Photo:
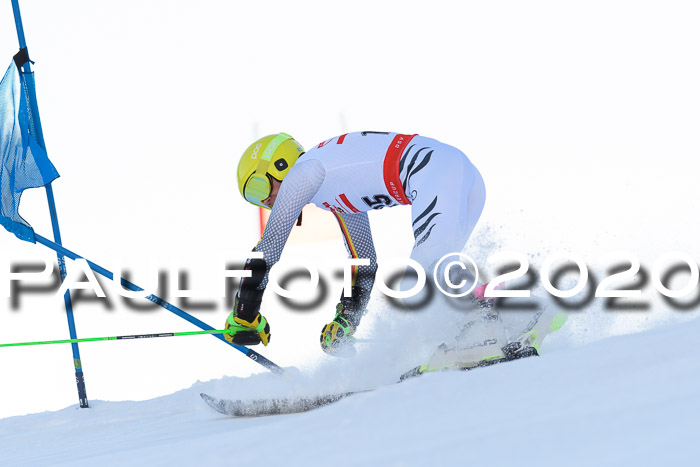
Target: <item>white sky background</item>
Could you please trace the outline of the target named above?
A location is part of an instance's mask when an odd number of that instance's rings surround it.
[[[347,131],[371,130],[417,133],[460,147],[483,173],[487,187],[487,204],[472,245],[475,257],[486,254],[480,248],[517,250],[532,256],[562,249],[576,252],[594,264],[603,253],[621,249],[634,251],[649,268],[660,253],[679,249],[698,259],[696,211],[700,120],[699,8],[695,2],[550,1],[246,2],[120,1],[24,1],[20,3],[31,58],[36,61],[38,101],[49,155],[62,176],[54,185],[65,246],[103,265],[122,259],[136,267],[145,262],[203,265],[233,251],[249,251],[257,239],[257,213],[237,193],[235,170],[239,155],[255,137],[284,130],[308,147]],[[149,397],[189,385],[195,380],[258,370],[208,336],[177,340],[81,345],[90,398],[117,399]],[[14,400],[13,407],[0,406],[0,417],[75,403],[69,346],[0,351],[0,373],[24,381],[2,386],[2,400]],[[303,317],[267,307],[275,338],[264,354],[283,364],[300,365],[307,356],[317,354],[320,327],[332,314],[330,309]],[[21,311],[0,310],[0,342],[67,338],[61,302],[26,296]],[[186,330],[189,325],[164,311],[142,315],[116,307],[110,314],[98,306],[78,310],[78,329],[81,336]],[[410,230],[396,234],[393,226],[408,222],[406,209],[373,215],[380,257],[410,247]],[[24,195],[21,212],[43,236],[51,236],[43,190],[34,190]],[[0,50],[8,65],[18,46],[9,1],[0,12]],[[50,253],[0,232],[0,258],[25,259]],[[196,315],[215,326],[224,321],[226,309]],[[294,335],[285,332],[285,321],[309,324]],[[198,273],[194,285],[207,285],[206,273]],[[327,248],[343,257],[342,246]]]

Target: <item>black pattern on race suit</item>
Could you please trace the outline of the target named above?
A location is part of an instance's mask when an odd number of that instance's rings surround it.
[[[311,159],[307,161],[301,160],[293,167],[281,185],[261,240],[253,250],[263,252],[267,267],[264,278],[258,287],[259,291],[265,289],[268,283],[270,269],[279,260],[290,233],[304,206],[308,204],[321,187],[325,178],[325,170],[319,161]],[[369,258],[371,262],[370,266],[362,266],[358,268],[358,277],[354,283],[362,289],[362,296],[359,303],[367,304],[374,281],[374,275],[376,271],[376,255],[373,243],[368,219],[366,213],[350,215],[346,214],[342,216],[346,222],[349,234],[360,258]]]
[[[435,150],[427,146],[418,147],[414,144],[409,146],[400,159],[399,172],[406,195],[411,200],[415,200],[417,193],[411,189],[411,178],[425,168],[431,160]],[[432,231],[435,226],[434,219],[442,213],[433,211],[438,201],[437,195],[428,207],[414,219],[413,224],[415,242],[415,246],[419,246],[429,238]],[[418,224],[425,216],[429,217],[421,223]]]
[[[400,159],[399,172],[405,192],[409,197],[411,196],[408,189],[410,186],[410,179],[430,162],[434,150],[428,147],[422,147],[414,151],[416,144],[409,146],[409,147]],[[421,154],[427,150],[430,149],[430,150],[421,157]]]

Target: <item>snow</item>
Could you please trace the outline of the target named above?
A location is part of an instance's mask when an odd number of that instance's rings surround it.
[[[572,466],[665,465],[691,465],[700,453],[696,442],[700,364],[694,352],[700,319],[636,334],[609,338],[590,345],[556,350],[537,357],[467,372],[436,373],[349,397],[331,405],[300,414],[238,419],[218,415],[199,398],[199,392],[234,398],[264,394],[313,394],[319,388],[297,371],[289,381],[267,373],[244,378],[229,377],[192,386],[175,394],[141,402],[93,402],[89,411],[71,407],[63,410],[0,420],[0,450],[3,465],[122,465],[129,462],[141,465],[212,465],[219,462],[256,463],[263,459],[270,465],[325,465],[332,459],[333,465],[433,465],[439,464]]]
[[[114,1],[20,1],[31,58],[35,60],[38,100],[49,155],[62,176],[53,184],[65,246],[114,271],[119,264],[133,270],[135,284],[152,282],[151,265],[188,271],[190,285],[210,307],[197,311],[174,296],[172,283],[167,298],[218,328],[230,310],[222,296],[222,260],[235,263],[258,239],[258,213],[241,199],[233,182],[238,154],[256,137],[285,130],[309,147],[334,135],[361,130],[413,131],[460,147],[481,170],[487,185],[487,206],[467,249],[488,278],[495,274],[487,256],[506,249],[526,254],[535,273],[550,254],[561,250],[580,255],[589,266],[593,286],[609,275],[612,263],[603,257],[614,251],[632,251],[649,276],[658,257],[670,251],[682,251],[697,260],[699,150],[700,62],[693,60],[700,37],[698,5],[691,1],[646,2],[474,1],[362,1],[334,4],[319,0],[255,2]],[[141,465],[253,462],[290,465],[359,464],[422,465],[439,463],[557,465],[696,464],[695,419],[698,415],[697,290],[682,300],[691,310],[674,309],[641,274],[623,285],[643,290],[641,298],[617,303],[641,302],[647,309],[616,311],[600,298],[573,312],[564,328],[544,344],[542,357],[467,373],[437,374],[356,396],[307,414],[239,420],[220,417],[199,400],[201,390],[222,397],[306,394],[388,384],[409,367],[422,362],[427,350],[414,342],[405,347],[388,338],[397,320],[375,296],[359,337],[372,339],[354,360],[337,360],[320,353],[317,334],[331,316],[343,283],[336,275],[346,254],[341,240],[324,237],[322,242],[295,244],[282,258],[314,260],[328,286],[328,296],[314,310],[292,311],[275,295],[266,296],[263,311],[272,324],[272,344],[259,351],[295,376],[282,380],[210,336],[88,343],[80,346],[91,410],[78,410],[70,345],[0,349],[0,465]],[[78,336],[87,337],[196,330],[165,310],[138,311],[107,289],[108,300],[75,300]],[[68,338],[62,299],[51,292],[25,291],[0,300],[0,343]],[[399,208],[371,214],[374,235],[380,261],[409,253],[412,240],[408,210]],[[10,265],[56,259],[54,253],[0,231],[0,292],[8,288]],[[50,238],[51,226],[42,189],[24,194],[20,212],[41,234]],[[8,63],[17,45],[10,7],[0,14],[0,48]],[[51,284],[47,277],[21,283],[41,287]],[[682,288],[685,274],[672,280],[673,288]],[[538,275],[534,292],[544,295]]]

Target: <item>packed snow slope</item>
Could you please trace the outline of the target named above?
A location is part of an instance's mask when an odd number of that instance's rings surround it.
[[[65,246],[110,270],[128,269],[134,282],[147,288],[158,278],[153,269],[188,272],[188,291],[200,292],[189,306],[175,295],[175,285],[162,281],[162,296],[214,327],[222,326],[232,307],[223,298],[222,263],[240,264],[259,239],[258,211],[240,196],[235,179],[237,159],[254,139],[284,130],[309,148],[334,135],[367,130],[419,133],[459,147],[480,170],[487,184],[487,205],[466,250],[488,280],[497,266],[486,259],[502,250],[526,254],[534,271],[557,250],[582,256],[598,279],[609,276],[610,263],[600,259],[617,250],[632,252],[648,272],[663,253],[679,250],[698,260],[698,215],[700,159],[700,61],[694,59],[700,39],[700,2],[509,0],[498,2],[435,0],[327,2],[322,0],[243,2],[214,0],[20,1],[30,55],[35,62],[38,102],[49,155],[62,176],[53,184]],[[261,369],[212,337],[200,337],[80,344],[89,400],[148,400],[189,387],[195,381],[248,375]],[[321,356],[318,331],[332,318],[343,283],[335,275],[347,253],[332,213],[324,213],[339,237],[323,244],[309,217],[297,230],[314,239],[302,251],[285,248],[285,256],[316,262],[329,285],[326,302],[305,313],[289,309],[270,289],[261,308],[272,327],[273,341],[263,354],[280,365],[300,367]],[[12,298],[0,298],[0,343],[68,339],[63,299],[48,277],[9,282],[11,267],[57,260],[53,251],[18,240],[0,230],[0,285]],[[0,418],[63,408],[77,401],[70,345],[0,348],[0,375],[13,381],[0,385]],[[143,309],[144,302],[124,300],[103,281],[107,300],[88,292],[72,295],[78,337],[92,337],[197,330],[166,310]],[[369,213],[379,262],[409,255],[414,240],[409,206]],[[587,311],[576,316],[585,342],[651,328],[651,312],[602,330],[597,316]],[[44,189],[24,192],[19,213],[41,234],[50,238],[52,230]],[[0,9],[0,48],[8,66],[18,46],[10,2]],[[647,298],[654,287],[636,282]],[[150,51],[135,61],[135,51]],[[273,58],[277,72],[267,72]]]
[[[0,465],[104,466],[119,465],[289,465],[516,465],[551,466],[693,465],[700,455],[697,439],[697,418],[700,413],[700,365],[696,344],[700,329],[700,318],[629,335],[613,337],[582,346],[554,348],[542,356],[467,372],[436,373],[347,398],[329,406],[301,414],[239,419],[219,415],[206,406],[198,394],[203,391],[222,397],[242,398],[258,395],[307,394],[319,389],[319,374],[303,375],[295,371],[286,380],[268,373],[242,378],[227,378],[199,384],[171,395],[140,402],[92,402],[92,409],[81,410],[74,406],[60,411],[0,419]]]

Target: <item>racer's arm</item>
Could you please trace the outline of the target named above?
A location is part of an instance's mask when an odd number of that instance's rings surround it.
[[[291,231],[304,206],[309,203],[322,185],[326,172],[318,160],[298,161],[281,184],[262,238],[254,250],[263,253],[264,259],[248,259],[245,265],[245,270],[251,270],[251,277],[241,279],[239,290],[236,296],[233,312],[227,317],[226,329],[233,328],[233,332],[223,336],[233,343],[244,345],[253,345],[261,342],[266,346],[270,337],[269,326],[266,320],[259,312],[262,299],[268,281],[270,268],[278,261]]]
[[[368,216],[366,212],[351,214],[336,214],[345,242],[347,250],[352,258],[369,259],[370,265],[353,267],[352,272],[352,293],[346,295],[345,289],[336,308],[336,313],[332,322],[325,325],[322,330],[321,339],[321,347],[326,353],[333,354],[349,350],[353,341],[352,336],[355,332],[366,309],[375,278],[377,267],[376,256]]]
[[[292,169],[282,183],[260,242],[255,246],[254,251],[263,252],[266,265],[264,276],[257,287],[258,290],[264,290],[267,284],[270,269],[279,259],[290,233],[302,210],[319,190],[325,178],[325,170],[320,162],[314,159],[306,161],[300,160]]]
[[[335,215],[339,224],[348,253],[351,258],[369,259],[370,265],[353,267],[351,280],[353,288],[352,295],[357,302],[357,308],[363,312],[368,302],[374,282],[377,269],[377,260],[367,211],[353,214],[345,213],[341,214],[337,213]]]

